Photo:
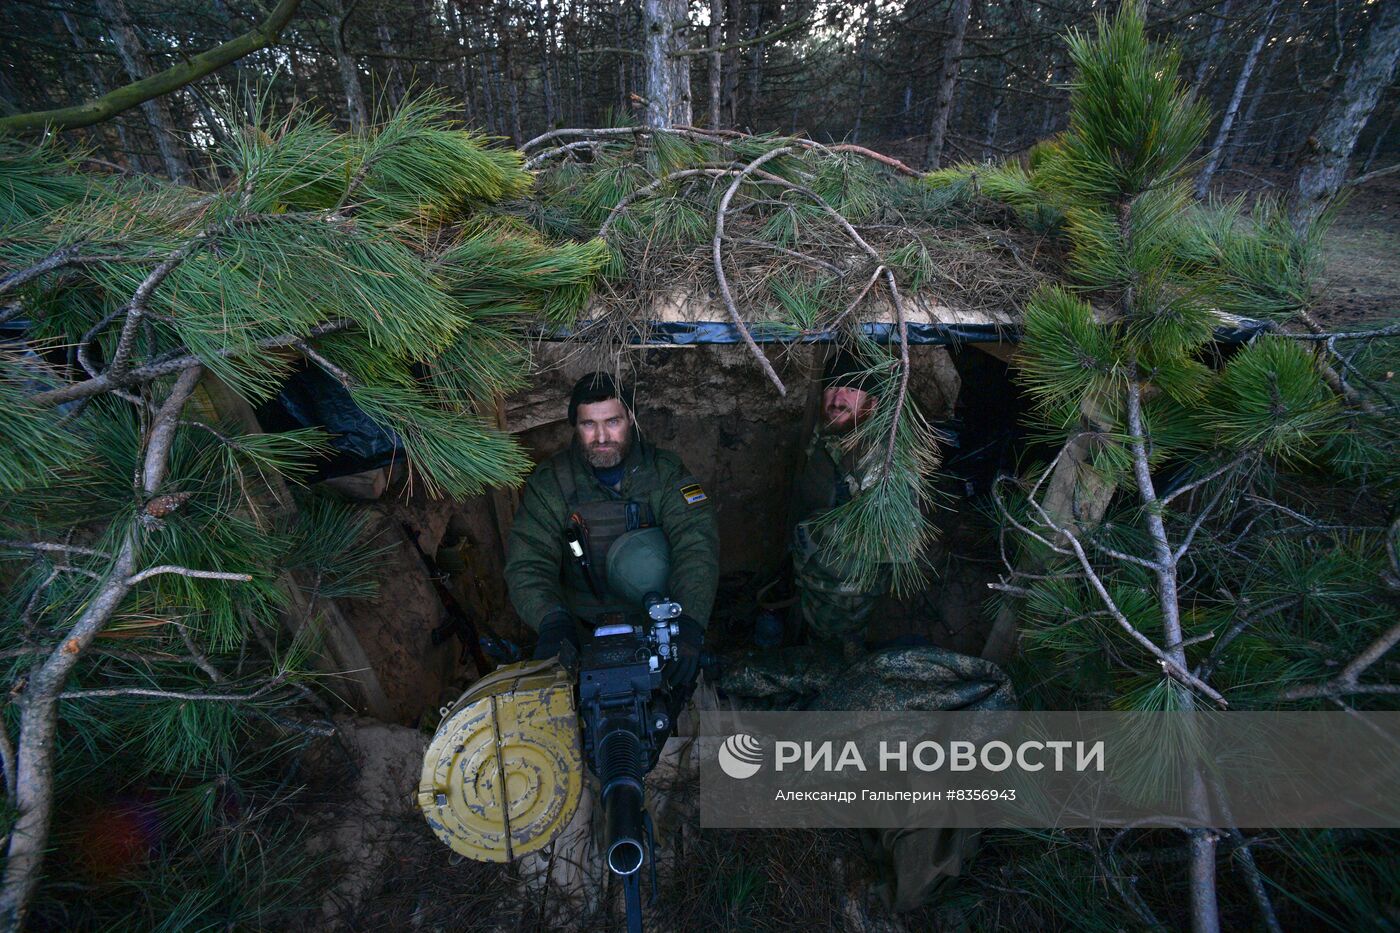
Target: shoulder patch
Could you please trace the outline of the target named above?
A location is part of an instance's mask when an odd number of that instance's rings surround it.
[[[707,501],[707,496],[698,482],[681,486],[680,493],[688,505],[695,506]]]

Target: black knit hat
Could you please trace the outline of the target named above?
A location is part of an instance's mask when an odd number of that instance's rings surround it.
[[[595,372],[584,376],[574,385],[570,397],[568,409],[568,420],[571,425],[576,425],[578,409],[580,405],[597,403],[611,399],[619,399],[630,413],[633,409],[634,398],[628,385],[624,383],[620,386],[609,373]]]
[[[827,359],[822,380],[824,388],[854,388],[875,394],[880,384],[878,369],[872,371],[872,367],[844,349],[839,349]]]

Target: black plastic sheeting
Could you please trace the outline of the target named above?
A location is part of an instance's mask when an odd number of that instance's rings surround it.
[[[318,461],[311,479],[315,481],[379,468],[404,455],[398,435],[376,423],[356,405],[344,385],[318,367],[303,363],[282,386],[277,395],[256,409],[257,418],[264,431],[274,433],[308,427],[319,427],[330,435],[329,444],[335,452],[326,459]]]
[[[652,322],[631,332],[629,343],[651,345],[726,345],[743,343],[744,339],[740,329],[731,322],[708,321],[704,322]],[[963,343],[1020,342],[1021,332],[1018,325],[974,324],[912,323],[907,326],[910,345],[957,345]],[[838,340],[839,332],[828,330],[794,335],[789,327],[765,326],[761,323],[749,326],[756,343],[829,343]],[[1232,344],[1246,341],[1268,326],[1267,322],[1242,320],[1238,326],[1216,328],[1217,343]],[[897,324],[868,322],[861,325],[861,332],[878,343],[898,342]],[[592,326],[586,322],[576,329],[563,329],[535,334],[542,339],[556,342],[587,335]]]

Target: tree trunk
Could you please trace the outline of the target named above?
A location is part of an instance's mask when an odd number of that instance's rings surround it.
[[[745,77],[747,85],[747,108],[748,120],[751,125],[757,121],[758,109],[762,79],[765,44],[759,43],[748,48],[749,66]],[[767,23],[764,13],[766,8],[760,3],[750,2],[748,6],[748,16],[746,24],[749,39],[756,39],[766,31]]]
[[[451,49],[452,67],[453,75],[462,99],[463,118],[470,123],[478,123],[472,84],[469,77],[467,56],[469,51],[470,37],[463,24],[464,19],[454,3],[448,3],[445,8],[445,30],[447,41],[446,46]]]
[[[868,55],[874,29],[876,6],[873,0],[867,6],[865,27],[858,48],[857,54],[860,62],[857,85],[856,116],[851,136],[852,143],[860,143],[869,64]]]
[[[106,95],[109,89],[105,83],[92,55],[88,54],[88,45],[71,14],[61,10],[60,15],[84,64],[85,71],[96,95],[100,97]],[[125,118],[119,115],[112,121],[116,131],[119,147],[133,172],[140,173],[145,171],[141,158],[128,136]],[[73,102],[83,99],[77,96]]]
[[[1281,38],[1289,34],[1296,23],[1296,14],[1287,20],[1280,31],[1281,39],[1273,44],[1265,61],[1249,103],[1241,120],[1239,129],[1223,157],[1222,168],[1228,165],[1235,155],[1244,145],[1254,127],[1254,120],[1260,104],[1268,91],[1268,84],[1286,43]]]
[[[1363,174],[1369,171],[1375,159],[1389,135],[1400,112],[1400,103],[1391,108],[1387,122],[1378,130],[1368,153],[1359,170]]]
[[[1193,86],[1199,91],[1214,60],[1216,51],[1225,21],[1229,15],[1233,0],[1228,0],[1214,17],[1209,38],[1197,67],[1193,80]]]
[[[345,30],[349,17],[354,10],[355,0],[347,7],[344,0],[336,0],[335,12],[330,21],[333,52],[340,72],[350,125],[352,132],[360,132],[368,125],[369,120],[358,66],[345,44]]]
[[[133,26],[123,0],[97,0],[97,7],[107,26],[128,77],[134,82],[142,80],[153,73],[147,54]],[[175,131],[167,100],[157,97],[140,104],[150,126],[167,173],[173,181],[183,184],[190,183],[191,171]]]
[[[724,115],[723,123],[732,128],[738,125],[738,93],[740,74],[741,50],[731,49],[724,53],[723,73],[722,104]],[[743,27],[742,20],[743,4],[738,0],[729,0],[725,25],[725,40],[727,44],[733,44],[741,40]]]
[[[953,31],[944,48],[943,61],[924,161],[927,169],[938,169],[958,75],[961,54],[970,12],[970,0],[953,0],[950,23]]]
[[[643,0],[643,47],[646,72],[645,93],[647,98],[644,123],[652,128],[692,123],[688,58],[675,54],[681,51],[679,29],[687,23],[687,5],[685,0]]]
[[[989,114],[986,119],[986,129],[984,139],[982,159],[987,160],[995,159],[997,133],[999,125],[1000,112],[1003,106],[1006,94],[1005,61],[999,60],[994,71],[996,86]]]
[[[721,126],[720,100],[722,92],[722,72],[723,54],[719,49],[722,43],[723,0],[709,0],[710,23],[708,33],[708,42],[712,50],[709,54],[708,80],[709,84],[709,129],[718,130]]]
[[[1251,46],[1242,68],[1229,103],[1224,114],[1206,164],[1196,181],[1195,194],[1198,200],[1206,196],[1214,174],[1220,164],[1230,132],[1261,50],[1268,37],[1280,0],[1271,0],[1260,31]]]
[[[381,53],[387,57],[389,77],[386,87],[391,107],[396,110],[406,95],[406,91],[401,72],[401,66],[388,22],[382,10],[377,10],[375,14],[376,35]]]
[[[542,89],[545,115],[546,129],[556,128],[557,103],[553,85],[553,13],[552,0],[536,0],[536,12]]]
[[[1289,214],[1296,230],[1303,231],[1311,225],[1335,196],[1344,180],[1352,151],[1374,108],[1381,92],[1390,82],[1400,55],[1400,3],[1386,2],[1378,5],[1362,49],[1357,52],[1340,93],[1333,97],[1318,128],[1309,140],[1309,150],[1301,166],[1293,190]]]

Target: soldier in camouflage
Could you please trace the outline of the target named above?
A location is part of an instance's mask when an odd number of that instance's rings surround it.
[[[578,652],[583,635],[602,623],[637,620],[644,611],[633,580],[650,576],[661,591],[684,608],[677,639],[680,657],[665,670],[673,697],[687,697],[698,675],[699,657],[718,582],[718,538],[711,503],[705,491],[676,455],[644,443],[637,434],[631,395],[604,372],[580,378],[571,394],[568,411],[574,434],[572,445],[538,466],[528,479],[509,536],[505,576],[512,602],[523,621],[539,633],[535,658],[559,657],[567,664]]]
[[[819,424],[809,442],[804,465],[793,490],[793,530],[791,541],[797,614],[803,630],[803,644],[774,650],[750,651],[726,664],[720,686],[729,693],[779,700],[792,700],[817,693],[833,682],[838,674],[863,654],[867,625],[888,584],[887,573],[863,587],[838,555],[820,518],[876,483],[883,463],[879,449],[861,449],[849,443],[858,425],[874,413],[878,400],[870,370],[842,351],[829,360],[824,375]]]
[[[861,653],[868,622],[889,581],[882,579],[863,587],[854,581],[854,574],[844,566],[817,520],[829,511],[844,504],[878,481],[883,462],[882,450],[853,448],[849,442],[858,425],[873,414],[878,400],[872,391],[870,373],[849,355],[840,352],[829,362],[825,374],[819,425],[808,444],[805,463],[794,490],[794,527],[791,545],[798,610],[808,643],[826,646],[852,659]]]

